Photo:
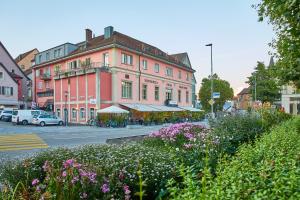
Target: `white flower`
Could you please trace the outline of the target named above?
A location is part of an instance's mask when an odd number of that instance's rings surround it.
[[[179,151],[179,148],[174,149],[177,151]]]

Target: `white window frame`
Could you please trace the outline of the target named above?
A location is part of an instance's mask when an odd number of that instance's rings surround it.
[[[107,53],[103,53],[103,62],[104,66],[109,66],[109,53],[105,52]]]
[[[142,63],[144,71],[145,70],[147,70],[147,60],[143,59]]]
[[[180,69],[178,73],[178,78],[181,79],[182,78]]]
[[[72,119],[77,119],[77,109],[76,108],[72,108],[72,114],[71,115]],[[75,111],[75,112],[74,113],[74,111]]]
[[[166,76],[168,76],[172,77],[173,75],[173,69],[170,67],[166,67]]]
[[[128,81],[122,81],[121,84],[121,97],[124,99],[132,99],[132,84],[133,86],[132,82]],[[130,88],[129,86],[130,84]]]
[[[190,74],[186,73],[186,80],[189,81],[189,75]]]
[[[189,91],[186,91],[186,103],[189,103]]]
[[[133,56],[125,53],[121,53],[121,64],[129,65],[133,65]]]
[[[91,108],[88,110],[90,110],[89,115],[90,120],[91,119],[95,119],[95,108]],[[93,118],[91,114],[92,112],[91,111],[93,110]]]
[[[154,96],[156,101],[159,101],[159,86],[155,86],[154,90],[155,88],[154,92]],[[156,94],[157,91],[157,96]]]
[[[159,73],[160,67],[158,63],[155,63],[154,66],[154,71],[157,73]]]
[[[56,110],[56,114],[59,118],[61,115],[61,110],[62,109],[58,108]]]
[[[85,108],[82,108],[81,106],[80,111],[80,119],[83,120],[87,117],[86,116]]]
[[[181,90],[178,90],[178,102],[181,102]]]

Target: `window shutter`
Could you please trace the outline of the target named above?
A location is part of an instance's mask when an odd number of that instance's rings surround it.
[[[2,93],[4,96],[5,92],[5,90],[4,92],[5,88],[6,87],[2,86]]]
[[[0,96],[2,93],[2,86],[0,86]]]
[[[13,87],[11,87],[11,96],[13,96]]]

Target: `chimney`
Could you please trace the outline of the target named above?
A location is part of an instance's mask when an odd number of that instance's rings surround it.
[[[105,27],[104,30],[104,39],[107,39],[111,37],[113,33],[113,27],[111,26],[107,26],[109,27]]]
[[[92,30],[88,29],[85,29],[86,33],[86,42],[90,41],[92,38],[92,34],[93,36]]]

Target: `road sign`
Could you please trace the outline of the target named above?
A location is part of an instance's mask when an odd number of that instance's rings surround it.
[[[210,105],[212,105],[216,102],[212,99],[211,99],[208,101]]]
[[[220,98],[220,92],[213,92],[213,97],[214,99],[219,98]]]

